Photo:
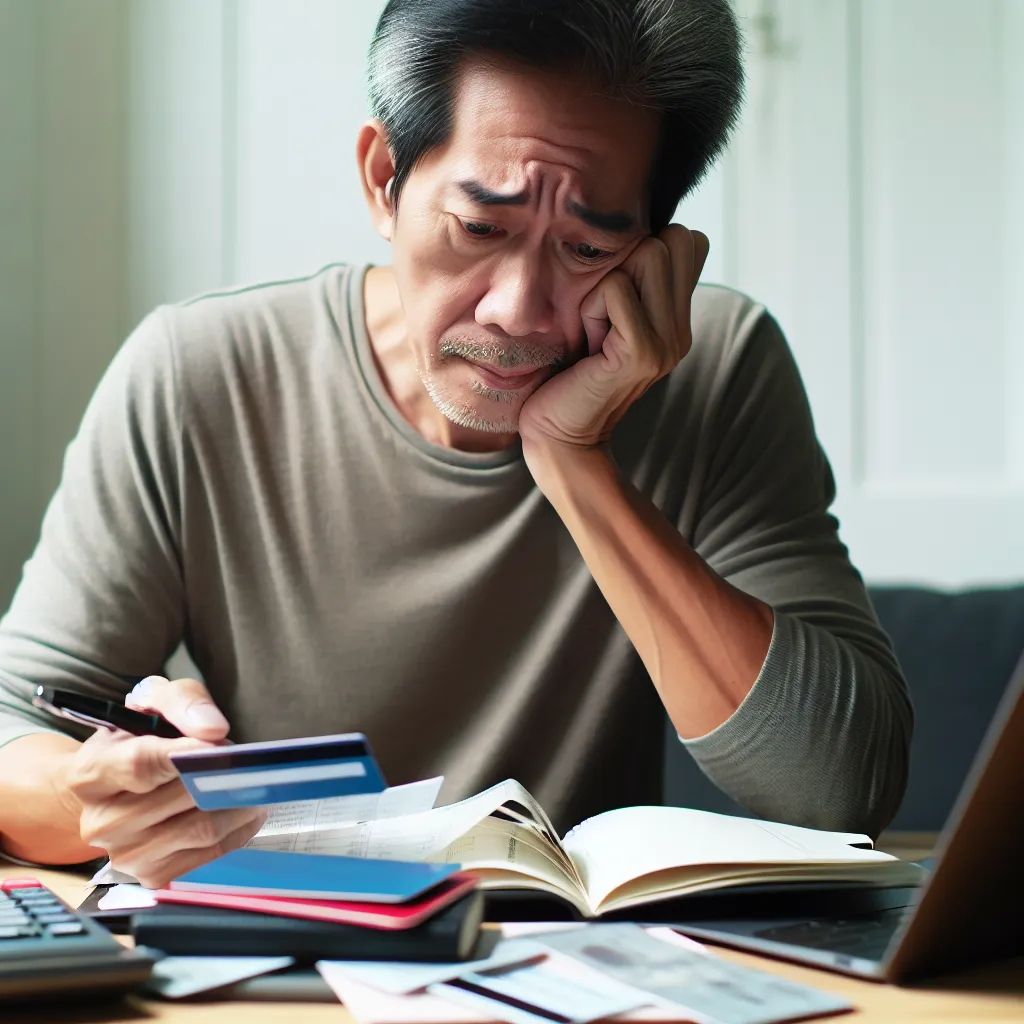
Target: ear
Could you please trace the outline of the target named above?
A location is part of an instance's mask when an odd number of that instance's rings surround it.
[[[383,124],[377,119],[371,119],[362,126],[357,137],[356,155],[358,168],[365,198],[373,225],[379,234],[388,241],[392,240],[394,208],[391,197],[391,189],[395,171]]]

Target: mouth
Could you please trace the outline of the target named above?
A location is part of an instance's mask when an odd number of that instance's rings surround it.
[[[501,391],[514,391],[519,390],[534,382],[551,368],[546,366],[538,367],[524,372],[518,369],[514,372],[510,372],[467,359],[469,364],[487,386]]]

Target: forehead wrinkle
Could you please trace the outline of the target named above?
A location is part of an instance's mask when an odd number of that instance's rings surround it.
[[[516,199],[508,205],[526,205],[550,191],[552,179],[556,179],[553,186],[556,193],[566,186],[572,194],[567,197],[563,209],[578,218],[577,209],[581,207],[597,212],[585,189],[580,168],[566,165],[559,161],[536,157],[516,158],[503,157],[500,161],[501,172],[494,175],[486,160],[475,168],[460,168],[456,174],[456,184],[468,195],[470,191],[465,185],[479,185],[489,192]],[[520,167],[512,168],[514,163],[519,163]]]

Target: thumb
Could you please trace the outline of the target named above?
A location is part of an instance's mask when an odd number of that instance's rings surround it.
[[[178,728],[184,735],[213,742],[224,739],[229,731],[229,723],[214,702],[206,687],[199,680],[187,679],[170,680],[160,676],[149,676],[139,682],[126,697],[125,705],[136,710],[148,710],[160,714]]]

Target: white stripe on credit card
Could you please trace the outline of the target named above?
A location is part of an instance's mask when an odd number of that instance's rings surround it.
[[[237,771],[223,774],[195,776],[192,781],[198,791],[213,792],[283,784],[320,781],[361,776],[366,776],[366,766],[361,762],[339,762],[326,764],[270,769],[255,771]]]

